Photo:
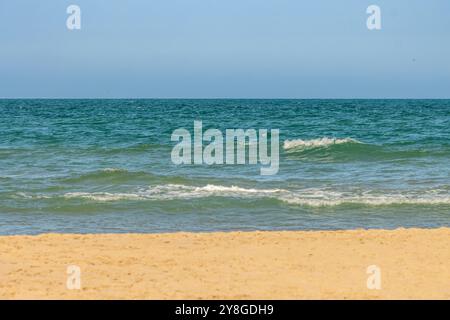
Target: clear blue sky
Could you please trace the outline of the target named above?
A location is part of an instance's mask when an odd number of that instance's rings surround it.
[[[215,97],[252,98],[450,98],[450,0],[341,0],[112,0],[0,0],[0,97],[87,97],[210,98]],[[66,27],[66,7],[71,4],[80,5],[82,12],[82,30],[69,32]],[[382,12],[382,31],[369,31],[366,27],[366,8],[371,4],[380,5]]]

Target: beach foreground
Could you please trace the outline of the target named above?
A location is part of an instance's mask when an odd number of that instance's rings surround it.
[[[0,298],[5,299],[175,299],[414,299],[450,299],[450,228],[428,229],[325,231],[198,233],[144,234],[46,234],[35,236],[0,236]],[[67,268],[72,265],[79,266],[81,273],[81,290],[68,290],[67,285]],[[372,274],[367,274],[367,268],[372,265],[378,266],[381,273],[381,290],[367,288],[367,280]]]

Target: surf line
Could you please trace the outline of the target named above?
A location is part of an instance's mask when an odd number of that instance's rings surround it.
[[[179,142],[173,147],[171,154],[171,159],[174,164],[179,165],[183,164],[208,165],[220,165],[224,164],[229,165],[256,165],[260,162],[260,175],[274,175],[278,173],[279,169],[279,129],[258,129],[226,129],[224,136],[221,130],[211,128],[203,132],[203,125],[202,121],[194,121],[193,136],[192,140],[190,131],[184,128],[179,128],[173,131],[171,137],[171,141]],[[269,132],[270,134],[270,155],[268,148]],[[204,147],[203,142],[210,142]]]

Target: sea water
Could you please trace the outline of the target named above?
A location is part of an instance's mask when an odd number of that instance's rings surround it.
[[[33,234],[49,232],[103,233],[241,230],[297,230],[450,226],[450,100],[97,100],[0,100],[0,234]],[[274,175],[260,175],[260,165],[176,165],[171,160],[171,152],[176,143],[170,140],[173,131],[180,128],[192,130],[194,121],[202,121],[204,129],[215,128],[224,131],[229,128],[280,129],[279,171]]]

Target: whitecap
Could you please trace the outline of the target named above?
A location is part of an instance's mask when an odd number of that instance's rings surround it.
[[[166,184],[137,189],[132,192],[72,192],[63,194],[62,197],[68,199],[84,199],[101,202],[118,201],[127,200],[132,201],[149,200],[156,201],[197,199],[201,198],[216,197],[247,199],[272,199],[296,206],[327,207],[351,204],[372,206],[395,205],[445,205],[450,204],[450,196],[447,189],[411,190],[400,193],[393,191],[376,192],[369,190],[361,190],[353,189],[344,191],[331,189],[313,188],[293,190],[274,188],[269,189],[251,188],[208,184],[203,186],[194,186],[178,184]],[[32,195],[18,192],[17,196],[28,199],[47,199],[55,197],[61,197],[61,195]]]
[[[352,138],[341,138],[343,139],[336,138],[332,138],[325,137],[321,138],[307,140],[299,139],[289,140],[285,140],[284,143],[283,148],[286,150],[297,148],[306,148],[323,147],[327,147],[333,145],[340,144],[353,143],[362,144],[362,142]]]
[[[278,189],[263,189],[245,188],[234,186],[213,185],[209,184],[205,186],[192,186],[172,184],[166,185],[158,185],[143,189],[138,190],[132,193],[119,193],[97,192],[87,193],[89,192],[73,192],[64,194],[64,198],[81,198],[99,201],[137,200],[164,200],[181,199],[204,198],[212,196],[223,197],[237,197],[241,198],[264,197],[270,196],[278,193],[287,192],[286,190]]]

